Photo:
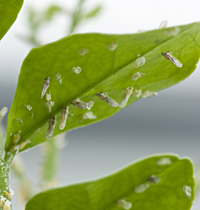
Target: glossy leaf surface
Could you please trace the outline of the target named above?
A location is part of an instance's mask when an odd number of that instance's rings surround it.
[[[23,0],[0,0],[0,41],[7,32],[15,21],[20,11],[23,4]]]
[[[26,205],[26,210],[52,210],[56,209],[63,210],[86,210],[84,209],[93,210],[91,209],[100,210],[117,210],[124,209],[116,204],[119,199],[125,198],[127,202],[133,203],[132,204],[131,210],[164,210],[168,209],[173,210],[190,210],[194,196],[194,190],[193,167],[191,163],[188,159],[179,159],[175,156],[167,155],[165,156],[155,156],[135,163],[120,171],[105,178],[86,183],[78,184],[66,187],[55,189],[40,193],[33,197]],[[155,175],[161,179],[157,184],[148,181],[149,177]],[[143,192],[137,187],[143,184],[147,184],[149,186]],[[191,189],[190,194],[186,194],[184,190],[186,186]],[[157,163],[165,163],[164,165],[160,165]]]
[[[19,143],[22,143],[28,139],[32,142],[26,145],[26,149],[46,141],[46,135],[48,127],[48,121],[51,117],[56,116],[56,122],[54,136],[62,132],[90,124],[108,118],[122,109],[119,107],[113,107],[100,99],[96,94],[103,91],[119,103],[124,96],[126,87],[133,87],[133,91],[140,90],[144,94],[139,97],[131,95],[127,104],[128,105],[143,97],[147,91],[156,92],[176,84],[188,77],[194,71],[199,60],[200,26],[200,22],[188,25],[166,29],[161,29],[138,34],[120,35],[88,34],[83,34],[73,35],[42,47],[33,49],[24,60],[19,77],[18,85],[14,101],[9,115],[8,122],[6,151],[12,146],[12,139],[14,134],[20,132],[21,137]],[[94,101],[94,105],[91,110],[97,119],[83,119],[83,116],[88,110],[72,106],[71,103],[76,97],[85,102]],[[44,96],[41,100],[41,94],[44,82],[47,77],[51,77],[51,82],[47,92],[51,92],[52,100],[54,103],[50,113],[45,105],[46,101]],[[65,106],[69,106],[70,117],[68,117],[66,126],[64,130],[59,130],[60,112]],[[179,68],[161,54],[168,51],[172,52],[175,57],[183,64],[183,68]],[[136,68],[136,61],[140,57],[145,57],[145,64]],[[132,78],[132,75],[138,72],[145,74],[135,82]],[[72,69],[79,66],[82,70],[79,74],[75,74]],[[81,49],[88,49],[87,53],[83,55],[79,54]],[[61,75],[62,81],[62,85],[56,78],[57,74]],[[27,106],[28,104],[32,109],[28,111]],[[177,31],[178,35],[173,34]]]

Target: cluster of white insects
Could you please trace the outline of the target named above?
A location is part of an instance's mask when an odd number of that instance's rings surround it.
[[[0,207],[4,209],[2,210],[11,210],[11,201],[14,194],[14,192],[11,188],[9,191],[10,192],[4,191],[5,197],[4,196],[0,196]]]
[[[126,106],[131,96],[145,98],[150,97],[153,95],[157,95],[157,93],[152,91],[147,90],[143,92],[141,89],[135,89],[132,87],[127,87],[124,92],[124,95],[119,104],[116,100],[108,96],[106,92],[100,92],[96,94],[99,98],[107,103],[113,107],[118,107],[122,108]],[[54,105],[54,101],[52,101],[52,97],[51,92],[47,92],[51,83],[51,78],[47,77],[44,82],[41,94],[41,100],[45,96],[46,101],[45,104],[49,113],[52,109]],[[82,109],[86,109],[90,110],[94,105],[94,101],[84,102],[77,98],[72,101],[71,104]],[[60,120],[59,129],[62,130],[66,127],[66,122],[69,115],[69,106],[63,108],[61,112],[61,116]],[[12,141],[14,145],[10,149],[11,151],[23,149],[24,145],[25,147],[27,143],[30,143],[29,139],[19,145],[17,143],[20,138],[20,134],[15,134]],[[54,131],[56,122],[56,118],[54,115],[49,121],[49,126],[47,131],[46,138],[49,139],[53,136]],[[179,68],[183,66],[179,60],[173,56],[171,52],[164,52],[161,54]],[[140,57],[140,53],[135,62],[135,68],[139,68],[146,63],[146,59],[144,56]],[[87,111],[81,118],[85,120],[88,119],[92,120],[98,117],[91,111]],[[145,77],[145,73],[138,71],[131,76],[132,80],[136,81],[141,78]],[[115,40],[111,43],[106,45],[107,49],[111,51],[115,51],[119,45]],[[179,31],[179,27],[174,27],[176,28],[166,30],[166,35],[176,35]],[[82,57],[89,52],[89,49],[82,48],[78,52]],[[76,74],[82,73],[82,68],[78,66],[71,69]],[[62,76],[59,72],[55,76],[55,80],[58,80],[59,83],[62,84]],[[168,23],[164,21],[160,24],[159,28],[166,28]],[[32,106],[24,104],[29,111],[32,110]],[[20,124],[24,124],[23,123],[22,119],[18,118],[16,119]],[[32,118],[34,116],[32,112]]]

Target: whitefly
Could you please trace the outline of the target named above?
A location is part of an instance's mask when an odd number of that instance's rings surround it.
[[[168,51],[169,52],[165,52],[161,54],[167,59],[170,60],[173,64],[179,68],[181,68],[183,65],[179,60],[172,55],[172,53]]]
[[[69,106],[65,107],[61,112],[61,117],[59,127],[60,130],[63,130],[65,128],[68,115],[69,111]]]
[[[47,131],[46,138],[48,139],[52,138],[54,131],[56,123],[56,117],[55,116],[53,117],[48,121],[49,125],[49,127]]]
[[[127,103],[133,91],[133,87],[129,87],[127,88],[126,88],[124,97],[122,99],[120,103],[119,102],[119,107],[121,107],[121,108],[126,106]]]
[[[100,99],[104,101],[113,107],[117,107],[118,106],[118,102],[113,99],[114,98],[109,97],[106,93],[102,92],[98,93],[97,95]]]
[[[48,77],[44,80],[46,81],[44,82],[42,91],[41,95],[41,99],[42,99],[48,89],[50,85],[51,79],[52,78]]]

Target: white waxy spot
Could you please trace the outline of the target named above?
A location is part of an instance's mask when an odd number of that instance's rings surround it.
[[[15,144],[17,144],[20,139],[20,134],[18,133],[19,134],[15,134],[12,139],[12,143]]]
[[[26,141],[21,143],[19,146],[19,150],[22,150],[27,144],[31,143],[31,142],[28,138]]]
[[[48,92],[45,96],[46,101],[50,101],[52,99],[50,91],[49,90],[49,94]]]
[[[47,101],[49,102],[45,102],[45,107],[47,107],[49,113],[50,111],[51,113],[51,109],[54,105],[54,101]]]
[[[127,103],[133,91],[133,87],[129,87],[127,88],[126,88],[124,97],[122,99],[120,103],[119,102],[119,107],[121,107],[121,108],[126,106]]]
[[[89,49],[81,49],[77,52],[82,56],[88,53],[89,51]]]
[[[5,204],[6,198],[2,196],[0,198],[1,198],[0,201],[0,207],[2,207],[3,208]]]
[[[9,200],[5,200],[7,201],[5,202],[3,210],[11,210],[11,202]]]
[[[144,184],[142,184],[136,187],[135,188],[135,192],[140,193],[144,193],[142,192],[146,191],[147,188],[151,186],[147,183]]]
[[[69,107],[68,106],[64,108],[61,112],[61,117],[59,127],[60,130],[63,130],[65,128],[68,115],[69,111]]]
[[[97,117],[98,116],[94,115],[92,111],[87,111],[89,112],[84,113],[82,118],[85,119],[96,119]]]
[[[135,81],[144,76],[145,76],[145,74],[140,72],[136,72],[136,73],[132,75],[132,79]]]
[[[162,158],[157,161],[157,165],[171,165],[172,163],[169,157],[165,157],[163,158]]]
[[[77,66],[78,67],[73,67],[72,69],[75,74],[79,74],[82,70],[81,67]]]
[[[3,107],[0,111],[0,124],[1,122],[7,113],[8,111],[8,107]]]
[[[129,210],[132,206],[132,203],[130,202],[128,202],[124,199],[119,199],[117,202],[117,206],[124,208],[125,210]]]
[[[89,100],[87,109],[90,110],[91,110],[91,109],[94,105],[94,101],[90,101]]]
[[[148,98],[154,95],[158,95],[158,93],[156,92],[146,91],[142,94],[142,98]]]
[[[152,183],[156,184],[160,182],[161,178],[156,175],[151,175],[153,176],[148,177],[147,181],[151,183]]]
[[[146,61],[145,57],[140,57],[136,59],[135,64],[136,69],[137,68],[144,65]]]
[[[48,77],[44,80],[46,81],[44,82],[42,91],[41,95],[41,99],[42,99],[50,85],[51,80],[50,77]]]
[[[118,105],[118,104],[115,100],[110,97],[105,93],[103,92],[101,92],[96,95],[102,100],[114,107],[117,107]]]
[[[61,85],[62,83],[62,75],[59,73],[57,73],[55,77],[55,80],[58,80]]]
[[[192,195],[192,190],[190,186],[185,185],[184,187],[183,185],[183,190],[188,198],[191,199]]]
[[[178,27],[173,27],[175,28],[168,29],[165,31],[164,32],[165,35],[170,36],[175,36],[180,32],[180,28]]]
[[[47,131],[46,138],[48,139],[52,138],[56,123],[56,117],[55,116],[53,117],[49,120],[49,127]]]
[[[33,119],[34,115],[33,111],[31,114],[31,119]]]
[[[30,111],[31,109],[32,111],[32,109],[31,105],[25,105],[27,104],[23,105]]]
[[[16,118],[17,121],[22,125],[23,125],[23,120],[20,118]]]
[[[109,44],[108,43],[107,47],[110,51],[114,51],[118,46],[117,42],[113,42]]]
[[[170,60],[173,64],[179,68],[181,68],[183,65],[179,60],[172,55],[172,53],[168,51],[169,52],[165,52],[161,54],[167,59]]]
[[[140,89],[138,90],[134,90],[132,94],[132,95],[136,97],[140,97],[142,94],[142,90]]]
[[[88,107],[88,103],[80,101],[79,99],[76,99],[74,100],[70,103],[74,106],[78,107],[82,109],[86,109]]]
[[[159,26],[159,29],[167,28],[168,22],[169,21],[165,20],[161,22]]]

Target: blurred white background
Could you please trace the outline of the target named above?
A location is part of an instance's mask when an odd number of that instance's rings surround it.
[[[186,80],[180,84],[166,90],[159,92],[158,96],[138,101],[109,119],[88,127],[69,132],[68,136],[69,144],[61,153],[58,174],[59,184],[64,185],[98,178],[114,171],[137,159],[154,153],[167,152],[171,152],[176,153],[182,156],[189,156],[196,164],[200,157],[200,143],[199,139],[200,133],[200,115],[199,111],[200,103],[200,97],[199,93],[200,85],[199,81],[200,75],[199,68]],[[196,0],[184,1],[176,0],[161,1],[155,0],[148,1],[142,0],[138,1],[124,0],[86,0],[85,9],[89,10],[100,4],[103,8],[99,16],[89,21],[82,23],[76,30],[77,33],[93,32],[106,33],[136,33],[139,29],[146,30],[156,29],[162,20],[168,20],[170,26],[186,24],[199,21],[200,17],[199,9],[200,3]],[[11,106],[15,91],[18,76],[23,60],[33,46],[21,40],[16,36],[19,34],[27,34],[27,5],[42,11],[51,3],[62,6],[72,11],[78,1],[54,0],[26,0],[17,20],[5,37],[0,41],[0,107],[5,106]],[[54,19],[50,27],[44,27],[41,32],[41,40],[45,43],[51,42],[59,39],[67,35],[66,30],[70,24],[70,19],[66,20],[63,15],[57,15]],[[33,178],[36,183],[39,175],[38,167],[41,162],[40,154],[41,152],[38,147],[26,153],[22,153],[28,168],[28,174]],[[17,182],[13,181],[13,188],[17,193]],[[193,209],[198,209],[198,199],[196,199]],[[14,206],[18,205],[18,209],[22,208],[17,204],[16,197]]]

